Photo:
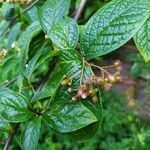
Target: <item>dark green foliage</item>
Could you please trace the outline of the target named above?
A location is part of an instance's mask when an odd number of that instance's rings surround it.
[[[13,135],[15,143],[10,149],[17,149],[19,147],[25,150],[45,149],[57,146],[61,149],[64,147],[69,150],[73,145],[73,149],[82,148],[82,144],[76,145],[72,144],[67,147],[65,141],[64,144],[54,144],[49,136],[46,140],[43,134],[48,134],[56,133],[76,141],[81,141],[88,140],[98,133],[102,125],[101,135],[96,138],[90,146],[85,144],[83,149],[100,149],[137,149],[138,146],[141,149],[145,148],[140,140],[140,136],[149,137],[140,133],[137,126],[132,130],[132,119],[136,122],[132,116],[124,114],[120,102],[112,102],[119,98],[108,93],[102,94],[104,91],[108,91],[114,83],[110,82],[111,75],[102,67],[97,66],[90,62],[87,61],[107,54],[117,49],[129,41],[133,36],[135,42],[145,61],[134,60],[136,64],[131,68],[133,77],[137,77],[143,73],[144,68],[148,70],[150,58],[149,47],[149,31],[150,27],[149,18],[150,4],[149,0],[124,0],[98,1],[87,2],[87,7],[84,13],[79,20],[75,21],[75,19],[71,18],[74,14],[72,9],[78,8],[80,1],[62,0],[44,0],[29,6],[23,10],[20,5],[3,2],[0,7],[0,132],[5,132],[0,139],[6,140],[6,135]],[[138,141],[133,141],[131,134]],[[104,102],[104,115],[102,104]],[[100,70],[102,74],[97,71],[96,68]],[[98,12],[93,15],[94,10]],[[39,144],[41,141],[46,143]],[[104,117],[104,125],[102,122]],[[100,144],[97,140],[101,140]],[[16,130],[13,128],[17,126]]]

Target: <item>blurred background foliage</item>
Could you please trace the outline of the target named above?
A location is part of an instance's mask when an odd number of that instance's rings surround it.
[[[109,64],[113,61],[119,59],[123,62],[122,70],[122,74],[124,78],[124,82],[119,85],[115,87],[108,93],[104,93],[103,97],[104,117],[101,129],[98,134],[89,141],[81,142],[77,142],[77,139],[69,139],[65,136],[54,132],[45,126],[43,125],[41,132],[42,132],[42,136],[40,138],[38,148],[40,150],[79,150],[77,149],[86,150],[94,150],[98,149],[103,150],[150,150],[150,81],[150,63],[145,63],[143,59],[136,49],[134,44],[132,40],[124,46],[118,50],[106,56],[94,60],[96,63],[104,65],[105,64]],[[10,20],[13,12],[8,12],[11,8],[15,8],[15,10],[20,16],[17,21],[7,32],[4,36],[0,36],[0,84],[4,84],[16,77],[19,72],[19,63],[20,51],[17,47],[17,40],[20,34],[33,20],[37,19],[37,9],[38,8],[34,7],[26,13],[21,13],[22,9],[16,4],[11,4],[5,3],[0,5],[0,34],[3,32]],[[88,1],[80,19],[78,24],[82,25],[100,8],[111,0],[88,0]],[[44,75],[48,69],[51,59],[36,69],[32,78],[32,82],[40,83]],[[44,34],[40,34],[36,39],[33,39],[31,44],[32,48],[29,57],[32,57],[32,52],[37,48],[35,47],[41,46],[37,40],[45,42]],[[79,6],[81,0],[72,0],[71,6],[69,14],[73,16],[75,11]],[[16,150],[21,149],[17,146],[20,137],[16,136],[13,144],[9,149]],[[0,128],[0,149],[2,149],[3,140],[2,142],[1,139],[6,139],[8,135],[7,133],[2,133]],[[13,90],[17,88],[17,83],[12,85]],[[38,5],[42,5],[41,1]],[[47,49],[51,49],[50,45]],[[35,87],[38,85],[34,85]]]

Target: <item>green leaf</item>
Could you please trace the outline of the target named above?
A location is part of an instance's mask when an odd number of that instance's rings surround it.
[[[84,105],[85,106],[95,115],[98,121],[91,124],[83,128],[71,133],[67,134],[67,135],[73,139],[77,139],[77,141],[81,141],[88,140],[90,139],[98,133],[101,126],[102,121],[103,119],[103,115],[102,100],[100,95],[98,95],[98,102],[93,104],[92,101],[93,100],[88,99],[90,100],[82,101],[82,102]]]
[[[2,65],[1,67],[0,65],[0,72],[1,76],[0,77],[0,81],[1,83],[6,81],[7,80],[11,80],[17,76],[19,72],[19,58],[15,53],[14,55],[10,55],[12,56],[6,58]]]
[[[1,87],[0,90],[0,108],[2,117],[7,120],[11,122],[22,122],[26,120],[27,120],[32,117],[32,115],[28,109],[27,110],[28,105],[28,101],[27,100],[24,96],[20,94],[10,90],[6,88]]]
[[[73,19],[69,18],[66,18],[64,19],[57,24],[53,25],[51,29],[48,31],[48,35],[55,45],[60,48],[74,48],[77,44],[79,35],[78,31],[78,27],[76,23]]]
[[[37,7],[34,6],[34,7],[28,10],[27,13],[32,21],[33,22],[37,20],[38,20],[38,11]]]
[[[66,133],[75,131],[84,127],[92,123],[97,121],[97,119],[93,113],[88,109],[80,102],[75,103],[71,100],[72,98],[72,94],[71,96],[69,92],[68,94],[66,87],[64,87],[60,86],[52,100],[51,106],[49,112],[43,116],[43,119],[55,130],[61,133]]]
[[[102,106],[100,101],[100,107],[98,102],[96,105],[98,106],[96,106],[91,102],[88,101],[88,98],[82,105],[82,101],[76,102],[78,103],[73,103],[72,98],[73,97],[75,93],[70,93],[67,91],[68,87],[66,86],[61,86],[61,84],[52,97],[50,103],[50,112],[44,116],[44,119],[49,123],[51,127],[57,131],[62,133],[66,133],[76,131],[85,127],[95,122],[96,124],[98,126],[94,129],[92,129],[93,134],[94,135],[99,127],[101,122],[102,120]],[[84,80],[88,79],[93,73],[90,67],[85,64],[84,60],[77,51],[76,51],[72,49],[64,49],[61,53],[60,61],[60,65],[64,74],[71,78],[72,80],[72,87],[76,89],[77,88],[84,82]],[[88,124],[85,120],[86,116],[84,116],[84,112],[80,117],[80,112],[75,108],[82,108],[83,110],[86,109],[87,113],[93,116],[97,119],[94,121],[93,119],[90,121],[87,117]],[[78,121],[78,125],[76,121],[77,120],[79,115],[81,120],[83,119],[85,123],[84,125],[79,123],[79,122],[83,122],[82,121]],[[74,118],[70,117],[70,112],[74,111],[73,112],[75,111],[74,115],[78,115],[73,117],[76,117]],[[66,124],[64,120],[63,121],[65,114],[67,119],[66,122],[67,122]],[[68,125],[69,122],[72,125]],[[90,126],[94,127],[96,126],[92,125]],[[96,123],[98,121],[100,123]],[[92,118],[94,118],[93,117],[89,117]]]
[[[57,56],[61,55],[60,54],[60,50],[52,50],[54,51],[50,50],[47,52],[43,53],[41,57],[39,59],[37,63],[34,68],[35,69],[39,67],[41,65],[46,61],[47,61],[51,58]]]
[[[25,72],[25,74],[28,80],[29,80],[32,74],[35,69],[35,66],[39,58],[42,54],[44,50],[44,48],[46,44],[45,42],[41,47],[41,49],[40,47],[38,51],[37,49],[37,52],[29,62],[27,65]]]
[[[14,8],[14,4],[11,4],[7,2],[3,2],[1,9],[2,16],[5,17],[6,17],[6,16],[8,12],[11,8]]]
[[[72,140],[76,139],[76,141],[83,142],[91,139],[98,133],[99,133],[100,128],[101,126],[102,120],[100,121],[98,121],[91,124],[85,127],[74,132],[72,132],[68,134],[65,135],[69,136]]]
[[[39,100],[50,97],[53,95],[59,86],[61,81],[62,81],[63,75],[63,73],[59,66],[56,66],[56,67],[52,73],[48,80],[42,88],[42,89],[36,92],[31,101],[33,102]]]
[[[41,25],[43,28],[46,33],[52,26],[53,25],[61,20],[63,17],[68,11],[70,4],[70,0],[47,0],[42,7],[39,12],[39,18]]]
[[[41,123],[41,118],[35,118],[30,121],[28,122],[27,123],[26,127],[22,135],[22,140],[21,138],[22,144],[22,149],[25,150],[36,150],[36,146],[37,146],[40,133]]]
[[[12,43],[15,42],[15,41],[17,38],[20,32],[21,23],[18,23],[14,25],[11,30],[8,36],[8,47],[11,48]]]
[[[3,34],[3,32],[4,34],[7,29],[9,25],[9,22],[5,20],[2,20],[0,23],[0,36],[4,35]]]
[[[84,59],[81,56],[76,50],[70,49],[64,49],[61,53],[60,62],[60,66],[61,66],[63,71],[65,75],[69,76],[72,80],[72,85],[74,88],[78,88],[83,82],[85,80],[93,74],[93,73],[90,67],[88,66],[84,63]]]
[[[149,15],[149,9],[148,0],[133,0],[135,1],[127,0],[113,0],[100,9],[87,23],[84,27],[82,32],[81,33],[81,51],[84,56],[88,59],[91,59],[109,53],[114,50],[115,50],[124,44],[131,39],[144,23],[147,19]]]
[[[143,56],[146,62],[149,62],[150,60],[150,18],[149,18],[140,29],[136,34],[134,37],[134,42],[135,40],[136,45],[138,48],[140,52]]]
[[[44,48],[46,44],[45,42],[42,46],[33,57],[29,62],[27,65],[25,72],[25,74],[28,80],[29,80],[31,76],[35,69],[36,69],[48,59],[54,57],[54,56],[58,56],[60,52],[59,50],[50,50],[47,52],[46,52],[44,56],[40,56],[46,51],[43,50],[45,50]]]
[[[9,132],[12,128],[10,124],[0,116],[0,132]]]
[[[33,38],[34,37],[41,32],[41,25],[40,27],[39,21],[36,21],[34,22],[22,33],[18,42],[19,46],[19,47],[21,50],[21,63],[22,65],[20,66],[25,67],[26,63],[28,59],[28,55],[29,47],[30,43]]]
[[[62,69],[67,76],[71,77],[73,81],[72,83],[72,87],[77,88],[87,79],[92,75],[93,75],[91,68],[84,63],[85,60],[83,59],[77,51],[70,49],[66,49],[62,51],[61,57],[60,64],[62,67]],[[97,118],[97,122],[95,122],[81,129],[75,131],[68,135],[70,136],[77,139],[82,140],[88,139],[95,135],[98,131],[100,127],[102,120],[102,104],[101,99],[99,93],[97,96],[99,100],[97,103],[93,104],[92,100],[90,99],[86,99],[85,101],[81,101],[87,109],[91,111],[95,116]],[[65,95],[64,97],[62,93],[60,94],[63,98],[68,97]],[[65,91],[65,89],[61,91],[64,92],[68,90],[66,89]],[[58,96],[60,95],[56,92]],[[56,98],[59,99],[59,98],[60,97]],[[62,101],[64,101],[63,99]]]

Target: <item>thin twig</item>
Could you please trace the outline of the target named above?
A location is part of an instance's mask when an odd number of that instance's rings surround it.
[[[14,137],[16,133],[17,132],[20,125],[20,123],[19,123],[15,125],[13,131],[10,133],[8,138],[5,143],[4,148],[3,150],[8,150],[10,145],[11,144]]]
[[[84,8],[87,1],[88,0],[81,0],[81,2],[78,9],[77,9],[76,13],[74,17],[74,18],[77,22],[78,20],[79,19]]]
[[[25,12],[32,8],[33,6],[34,8],[34,4],[35,5],[41,0],[36,0],[26,8],[22,11]]]
[[[1,84],[0,86],[4,86],[7,87],[11,85],[13,83],[18,79],[18,76],[16,77],[15,78],[11,80],[6,83]]]

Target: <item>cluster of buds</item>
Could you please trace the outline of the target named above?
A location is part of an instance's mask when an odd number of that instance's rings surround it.
[[[80,86],[77,90],[75,90],[71,87],[72,81],[69,77],[64,76],[64,78],[62,82],[61,83],[62,85],[66,85],[69,86],[68,91],[69,92],[76,92],[76,95],[72,97],[72,101],[78,101],[76,100],[91,98],[94,103],[98,101],[97,96],[98,92],[98,88],[99,88],[105,91],[109,91],[113,84],[114,84],[121,81],[122,79],[122,78],[119,71],[113,74],[109,73],[108,71],[104,69],[105,67],[104,67],[100,68],[98,65],[97,67],[101,69],[101,70],[104,74],[104,76],[97,76],[93,75],[91,76],[86,80]],[[120,61],[116,61],[111,67],[115,67],[118,71],[118,67],[121,67],[121,63]],[[96,66],[94,65],[90,64],[92,65],[90,66]],[[108,66],[105,68],[109,68],[109,66]]]
[[[63,79],[61,83],[61,85],[65,86],[68,85],[66,86],[71,86],[72,82],[72,79],[65,75],[64,75]]]
[[[6,0],[6,1],[6,2],[11,3],[16,3],[22,5],[28,5],[32,3],[32,0]],[[0,2],[4,2],[5,0],[1,0],[0,1]]]
[[[92,83],[94,84],[95,81],[93,82],[90,84],[91,81],[87,80],[86,79],[87,83],[82,84],[79,88],[75,97],[74,95],[72,98],[73,101],[77,101],[79,99],[85,99],[89,97],[92,97],[92,101],[95,102],[97,102],[97,98],[96,94],[98,90],[96,87],[95,89],[93,84],[92,86]],[[93,75],[91,78],[90,76],[90,79],[94,77]],[[98,84],[97,82],[96,84]]]
[[[4,58],[5,58],[8,52],[6,49],[2,49],[0,52],[0,65],[2,63]]]
[[[89,97],[90,99],[91,97],[93,102],[97,102],[97,95],[96,97],[98,90],[98,88],[100,88],[104,90],[105,91],[109,91],[113,84],[117,83],[117,82],[121,81],[121,77],[119,73],[118,72],[114,74],[115,75],[110,74],[105,78],[100,77],[98,76],[94,76],[94,75],[90,77],[86,80],[85,81],[79,88],[77,92],[76,96],[72,97],[73,102],[74,101],[77,101],[79,99],[85,99]],[[97,88],[94,88],[95,87]]]

